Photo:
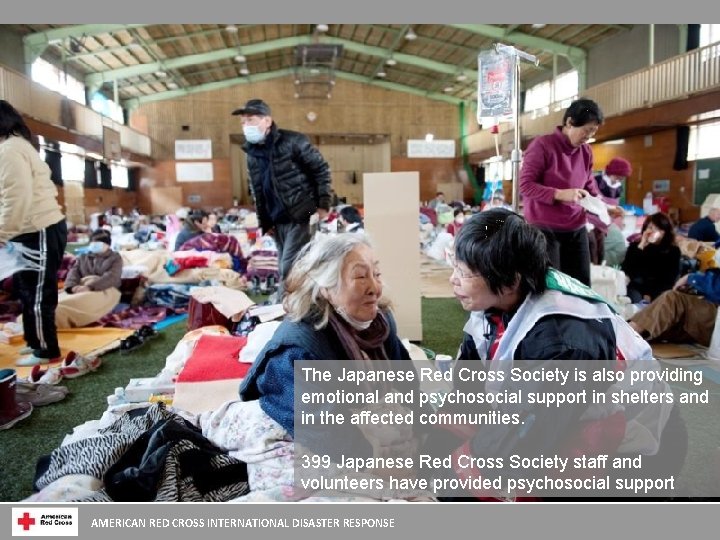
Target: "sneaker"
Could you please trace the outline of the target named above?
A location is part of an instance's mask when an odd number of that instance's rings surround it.
[[[26,346],[23,347],[19,349],[18,353],[22,355],[27,355],[33,353],[34,349],[31,347],[26,345]]]
[[[19,403],[29,403],[35,406],[43,406],[60,401],[66,397],[68,393],[68,388],[64,386],[50,386],[43,384],[38,384],[22,381],[18,381],[16,389],[16,398]]]
[[[71,351],[64,360],[60,370],[63,377],[70,379],[79,377],[89,372],[95,371],[101,366],[102,362],[101,358],[98,357],[92,358],[82,356],[73,351]]]
[[[50,368],[43,370],[40,365],[35,365],[27,378],[27,382],[52,385],[58,384],[63,378],[60,368]]]
[[[47,358],[38,357],[33,354],[22,358],[18,359],[15,364],[16,366],[27,367],[46,364],[51,363],[56,363],[61,361],[63,357]]]

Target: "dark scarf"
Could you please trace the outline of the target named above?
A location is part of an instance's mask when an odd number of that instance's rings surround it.
[[[388,339],[390,332],[389,324],[380,311],[369,327],[364,330],[357,330],[332,310],[329,317],[329,323],[336,334],[348,358],[358,360],[366,359],[373,360],[387,360],[388,357],[383,344]]]

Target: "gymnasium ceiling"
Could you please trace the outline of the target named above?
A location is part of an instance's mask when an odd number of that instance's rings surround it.
[[[132,107],[150,101],[169,99],[190,93],[289,76],[294,76],[298,98],[327,98],[334,85],[349,80],[416,94],[451,103],[476,101],[477,88],[477,54],[497,43],[511,45],[538,58],[540,64],[521,63],[521,80],[534,79],[544,70],[552,71],[555,57],[563,57],[576,67],[584,61],[590,48],[620,33],[629,31],[633,25],[559,24],[532,25],[528,24],[329,24],[325,30],[314,24],[91,24],[75,25],[29,24],[1,25],[23,36],[26,63],[40,56],[60,65],[67,64],[68,72],[81,75],[91,91],[100,88],[109,96],[116,95],[127,106]]]

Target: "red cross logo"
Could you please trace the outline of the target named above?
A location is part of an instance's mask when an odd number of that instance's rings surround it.
[[[35,519],[31,517],[29,513],[28,512],[24,512],[22,518],[18,518],[18,525],[22,526],[24,531],[28,531],[30,528],[30,526],[35,524]]]

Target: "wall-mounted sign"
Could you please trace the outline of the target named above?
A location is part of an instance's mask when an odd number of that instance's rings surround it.
[[[189,204],[196,204],[200,203],[202,199],[201,195],[195,194],[190,194],[192,195],[188,195],[187,200]]]
[[[670,191],[670,179],[663,179],[661,180],[654,180],[652,189],[653,193],[661,193]]]
[[[423,139],[415,140],[408,139],[407,144],[407,157],[412,158],[455,158],[455,140],[437,140],[427,141]]]
[[[176,168],[176,180],[179,182],[210,182],[214,180],[213,162],[198,162],[184,163],[178,162],[175,164]]]
[[[204,140],[175,140],[175,160],[206,159],[212,159],[212,142],[209,138]]]

